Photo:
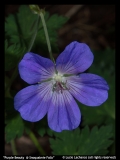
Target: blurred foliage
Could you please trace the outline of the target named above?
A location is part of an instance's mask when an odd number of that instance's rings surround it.
[[[111,122],[114,122],[115,118],[115,70],[114,66],[115,62],[115,51],[110,49],[106,49],[105,51],[101,52],[100,51],[98,52],[93,51],[94,53],[94,61],[92,65],[89,70],[89,73],[93,73],[103,77],[107,82],[109,86],[108,97],[107,101],[100,106],[98,107],[89,107],[79,103],[78,101],[78,104],[80,107],[83,117],[83,125],[99,125]]]
[[[27,51],[30,42],[35,31],[35,23],[37,19],[37,16],[31,12],[30,8],[26,5],[20,5],[18,13],[14,14],[15,15],[11,14],[5,19],[5,39],[6,37],[5,44],[5,71],[9,71],[14,68],[17,67],[19,62],[24,55]],[[23,120],[20,115],[14,108],[14,104],[12,96],[14,91],[9,90],[8,85],[9,87],[10,78],[7,76],[5,76],[5,89],[7,90],[5,96],[6,96],[5,101],[5,123],[6,125],[5,130],[6,138],[6,142],[10,142],[14,138],[22,136],[24,130],[28,134],[31,130],[31,123]],[[50,16],[48,12],[45,12],[45,18],[50,38],[50,40],[53,50],[58,51],[57,40],[57,30],[59,29],[67,22],[68,18],[62,16],[58,16],[57,14]],[[43,51],[47,51],[46,39],[45,38],[43,27],[41,22],[40,22],[38,30],[38,32],[34,45],[32,49],[35,50],[37,49],[35,48],[39,48]],[[46,129],[44,124],[43,126],[43,123],[41,128],[39,123],[39,121],[36,125],[37,130],[40,135],[43,136],[46,132],[50,132],[50,129]]]
[[[5,101],[5,119],[6,117],[5,122],[6,125],[5,130],[5,135],[6,141],[7,143],[11,141],[12,139],[16,138],[17,135],[18,139],[20,137],[23,135],[24,127],[23,121],[21,117],[20,116],[17,111],[16,112],[13,105],[13,103],[14,105],[13,100],[12,98],[6,98]]]
[[[35,28],[35,23],[37,19],[37,15],[32,13],[32,12],[29,7],[25,5],[21,5],[17,14],[12,15],[12,14],[7,17],[6,20],[5,25],[6,37],[9,37],[9,42],[14,44],[18,44],[23,48],[25,47],[27,52],[27,49],[29,45],[33,34],[34,34]],[[57,39],[57,30],[59,29],[67,22],[68,18],[62,16],[58,16],[57,14],[50,16],[48,12],[45,12],[45,19],[48,30],[49,35],[51,44],[53,51],[54,52],[58,52]],[[43,51],[48,51],[47,48],[46,39],[44,33],[43,27],[41,21],[40,23],[37,35],[36,40],[32,49],[34,52],[39,48]]]
[[[52,136],[54,131],[52,131],[48,126],[47,119],[46,115],[43,119],[38,122],[34,123],[35,127],[34,128],[37,133],[42,137],[46,134],[50,135],[51,136]]]
[[[10,45],[9,47],[8,42],[9,41],[5,40],[5,71],[8,71],[12,69],[16,66],[17,66],[18,63],[25,50],[24,46],[22,49],[19,44],[15,43]]]
[[[18,112],[14,108],[14,101],[12,97],[14,94],[12,90],[6,94],[5,103],[5,136],[6,142],[10,142],[11,140],[22,136],[25,131],[28,135],[32,129],[36,132],[42,137],[47,133],[50,137],[50,146],[54,155],[107,155],[105,154],[114,155],[115,153],[115,50],[106,47],[106,50],[100,51],[93,51],[94,55],[94,61],[92,65],[89,69],[89,73],[96,74],[103,77],[107,81],[110,88],[108,93],[109,95],[107,101],[98,107],[89,107],[77,102],[80,108],[82,116],[82,121],[79,128],[73,131],[64,131],[60,133],[55,132],[49,129],[46,117],[39,121],[40,122],[32,123],[23,120]],[[29,44],[34,33],[35,23],[37,16],[31,12],[28,6],[24,5],[20,5],[18,13],[9,15],[5,20],[5,71],[9,71],[17,67],[19,62],[24,55],[27,51]],[[59,50],[57,45],[57,41],[58,37],[57,32],[68,20],[66,17],[55,14],[51,16],[48,12],[45,12],[45,18],[48,31],[53,52],[58,52]],[[33,52],[37,53],[36,51],[42,50],[42,52],[47,52],[47,46],[43,28],[41,22],[40,22],[36,39],[32,49]],[[10,82],[10,77],[5,74],[5,90]]]
[[[96,107],[89,107],[84,105],[79,102],[77,102],[80,108],[82,116],[82,124],[80,125],[84,126],[87,125],[92,126],[96,125],[100,126],[105,125],[109,125],[109,124],[113,125],[113,137],[115,140],[115,50],[108,48],[106,50],[100,51],[93,51],[94,55],[94,61],[92,65],[89,69],[89,73],[97,74],[98,75],[103,77],[107,82],[109,86],[108,97],[107,101],[100,106]],[[115,153],[115,142],[113,145],[112,151],[113,149],[113,156]]]
[[[73,131],[64,131],[60,133],[55,133],[54,131],[54,134],[56,138],[54,139],[51,138],[50,141],[51,147],[53,151],[53,155],[106,155],[108,152],[107,148],[113,143],[113,141],[109,139],[112,137],[112,126],[108,125],[110,126],[102,126],[99,130],[97,126],[93,127],[91,131],[89,129],[87,125],[84,129],[83,128],[80,132],[80,129],[77,129]]]

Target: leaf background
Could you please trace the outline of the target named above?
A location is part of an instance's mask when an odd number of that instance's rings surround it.
[[[51,14],[46,11],[45,17],[47,24],[51,42],[52,46],[53,53],[57,53],[57,56],[63,50],[66,45],[75,40],[80,42],[84,42],[88,44],[92,50],[94,54],[94,62],[90,68],[89,68],[88,72],[100,75],[108,82],[110,88],[109,93],[109,98],[104,104],[99,107],[94,108],[85,106],[78,102],[82,115],[82,120],[81,124],[78,129],[71,132],[67,131],[63,131],[62,133],[58,134],[49,129],[47,123],[47,117],[44,117],[41,121],[34,124],[34,128],[32,128],[36,134],[37,138],[43,138],[43,140],[45,136],[49,137],[50,143],[47,143],[47,147],[50,146],[50,154],[60,155],[64,153],[69,155],[73,154],[78,155],[86,155],[91,152],[94,154],[103,155],[115,155],[115,88],[115,61],[114,32],[114,15],[113,8],[111,11],[112,6],[106,5],[101,6],[99,5],[91,5],[89,6],[85,5],[75,16],[68,18],[64,17],[59,14],[54,14],[51,9]],[[11,70],[18,66],[17,65],[19,61],[25,53],[29,44],[29,42],[33,33],[34,24],[36,17],[30,10],[26,5],[21,5],[16,15],[10,15],[6,17],[5,30],[6,31],[5,36],[6,40],[5,53],[5,61],[6,79],[6,85],[9,81]],[[9,142],[13,139],[18,139],[18,137],[22,137],[26,133],[30,131],[31,127],[31,123],[23,121],[18,113],[14,110],[13,99],[11,100],[5,99],[7,109],[5,109],[6,124],[5,133],[6,141]],[[32,51],[48,58],[47,48],[44,33],[42,28],[42,24],[40,23],[38,34]],[[22,84],[17,78],[13,84],[10,92],[15,91],[15,93],[22,88],[26,87],[26,84]],[[56,9],[62,8],[63,12],[61,13],[66,13],[65,6],[58,5],[60,6],[55,5]],[[100,42],[99,40],[99,36],[103,36],[104,43]],[[92,143],[92,151],[89,149]],[[60,28],[59,37],[58,36],[58,31]],[[16,84],[21,87],[16,88]],[[20,126],[16,125],[20,122]],[[19,16],[20,19],[16,21]],[[88,11],[86,10],[90,11],[90,16]],[[21,36],[23,39],[21,42]],[[108,43],[105,43],[106,39]],[[64,26],[65,22],[67,24]],[[20,31],[18,35],[18,30]],[[12,114],[8,114],[12,112]],[[102,31],[98,30],[101,29]]]

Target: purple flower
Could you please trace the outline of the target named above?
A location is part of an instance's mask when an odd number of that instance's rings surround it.
[[[47,113],[48,123],[50,128],[55,131],[60,132],[63,130],[70,130],[74,129],[78,127],[81,121],[81,115],[80,110],[75,100],[76,99],[84,104],[92,107],[100,105],[107,100],[108,96],[108,90],[109,88],[106,81],[101,77],[97,75],[88,73],[81,73],[88,69],[91,65],[93,61],[93,55],[89,48],[86,44],[74,41],[68,45],[65,49],[58,57],[55,65],[51,60],[30,52],[25,54],[23,58],[19,64],[19,71],[21,78],[29,84],[33,84],[25,88],[18,92],[14,99],[14,103],[15,109],[19,111],[22,118],[28,121],[35,122],[41,120]]]

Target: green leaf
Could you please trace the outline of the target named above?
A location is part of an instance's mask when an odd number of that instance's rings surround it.
[[[26,48],[28,45],[29,40],[30,42],[29,38],[32,36],[34,29],[33,31],[34,25],[35,20],[36,22],[37,16],[32,13],[29,7],[25,5],[21,5],[19,8],[19,10],[17,14],[13,15],[9,15],[6,19],[5,28],[6,34],[10,36],[11,38],[11,42],[16,43],[20,43],[22,46],[25,42]],[[27,41],[28,39],[28,43]]]
[[[43,119],[38,122],[34,123],[35,127],[35,129],[40,136],[43,137],[46,133],[50,135],[51,137],[53,135],[53,131],[50,129],[49,129],[46,117],[43,118]]]
[[[34,50],[34,48],[37,48],[47,53],[48,51],[48,49],[45,36],[44,31],[42,28],[41,30],[39,30],[37,35],[35,43],[32,50]],[[57,34],[57,32],[50,29],[48,29],[48,32],[49,36],[52,49],[54,52],[58,52],[57,37],[58,39]]]
[[[61,16],[57,16],[59,15],[55,14],[53,15],[49,18],[47,22],[47,26],[48,28],[54,30],[52,31],[60,29],[63,25],[64,24],[67,22],[68,18]]]
[[[37,15],[33,14],[29,7],[25,5],[21,5],[17,14],[13,15],[9,15],[6,19],[5,26],[6,35],[10,37],[10,42],[14,43],[18,43],[22,46],[26,46],[28,49],[28,46],[32,37],[35,28],[34,28],[36,20],[37,20]],[[61,16],[56,15],[58,14],[51,15],[50,17],[48,12],[45,12],[45,17],[46,23],[48,30],[49,35],[52,48],[53,49],[56,51],[58,50],[57,43],[56,45],[57,39],[57,30],[60,28],[67,22],[68,18]],[[41,46],[46,52],[46,41],[43,28],[41,21],[40,23],[37,36],[34,44],[33,49],[37,47],[41,49]]]
[[[13,139],[17,137],[21,137],[23,133],[24,129],[24,126],[23,121],[18,112],[16,111],[15,110],[13,104],[13,99],[11,98],[6,98],[5,101],[5,114],[6,112],[5,116],[6,115],[5,119],[6,117],[5,122],[6,122],[5,131],[5,135],[6,141],[7,143],[11,141]]]
[[[24,129],[23,121],[22,120],[19,114],[17,114],[15,118],[14,116],[13,120],[12,118],[10,122],[9,120],[9,122],[6,126],[5,128],[6,140],[7,143],[11,141],[12,139],[16,138],[17,135],[17,138],[21,137],[23,133]]]
[[[46,124],[43,118],[41,121],[40,119],[40,121],[35,123],[35,129],[40,136],[43,137],[46,132],[47,126],[46,127],[47,122]]]
[[[18,63],[20,59],[21,56],[22,58],[23,53],[25,50],[25,48],[21,48],[20,45],[15,43],[16,44],[11,44],[9,47],[8,44],[7,39],[5,42],[5,71],[9,71],[10,70],[16,66],[17,66]]]
[[[60,133],[58,133],[54,132],[55,138],[56,139],[50,138],[50,142],[51,148],[53,151],[52,153],[55,155],[106,155],[108,152],[107,148],[113,143],[113,141],[109,139],[112,138],[112,126],[108,125],[110,126],[102,126],[99,130],[97,126],[93,127],[91,131],[89,130],[88,126],[82,129],[81,133],[79,128],[73,131],[64,131]]]
[[[63,16],[59,16],[56,14],[55,14],[51,16],[50,17],[48,12],[45,12],[45,19],[48,31],[48,33],[49,35],[52,48],[53,50],[54,48],[54,52],[58,52],[57,39],[58,38],[57,31],[59,29],[67,22],[68,18],[67,18]],[[40,49],[41,47],[44,51],[48,51],[47,49],[46,40],[43,28],[44,27],[40,26],[40,30],[38,32],[36,40],[36,45],[40,46]]]

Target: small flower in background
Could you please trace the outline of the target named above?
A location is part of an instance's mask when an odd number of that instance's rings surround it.
[[[14,99],[14,105],[15,109],[19,111],[23,119],[28,121],[35,122],[41,120],[47,113],[48,123],[50,128],[55,131],[60,132],[63,130],[70,130],[74,129],[78,127],[81,121],[81,115],[80,110],[75,100],[76,98],[80,102],[88,106],[94,107],[100,105],[106,101],[108,97],[108,92],[109,88],[106,81],[101,77],[97,75],[88,73],[82,73],[90,67],[93,61],[93,55],[89,48],[86,44],[74,41],[68,45],[65,49],[58,57],[55,65],[51,60],[30,52],[25,54],[23,58],[19,64],[19,71],[21,78],[29,84],[33,84],[23,89],[17,93]]]

